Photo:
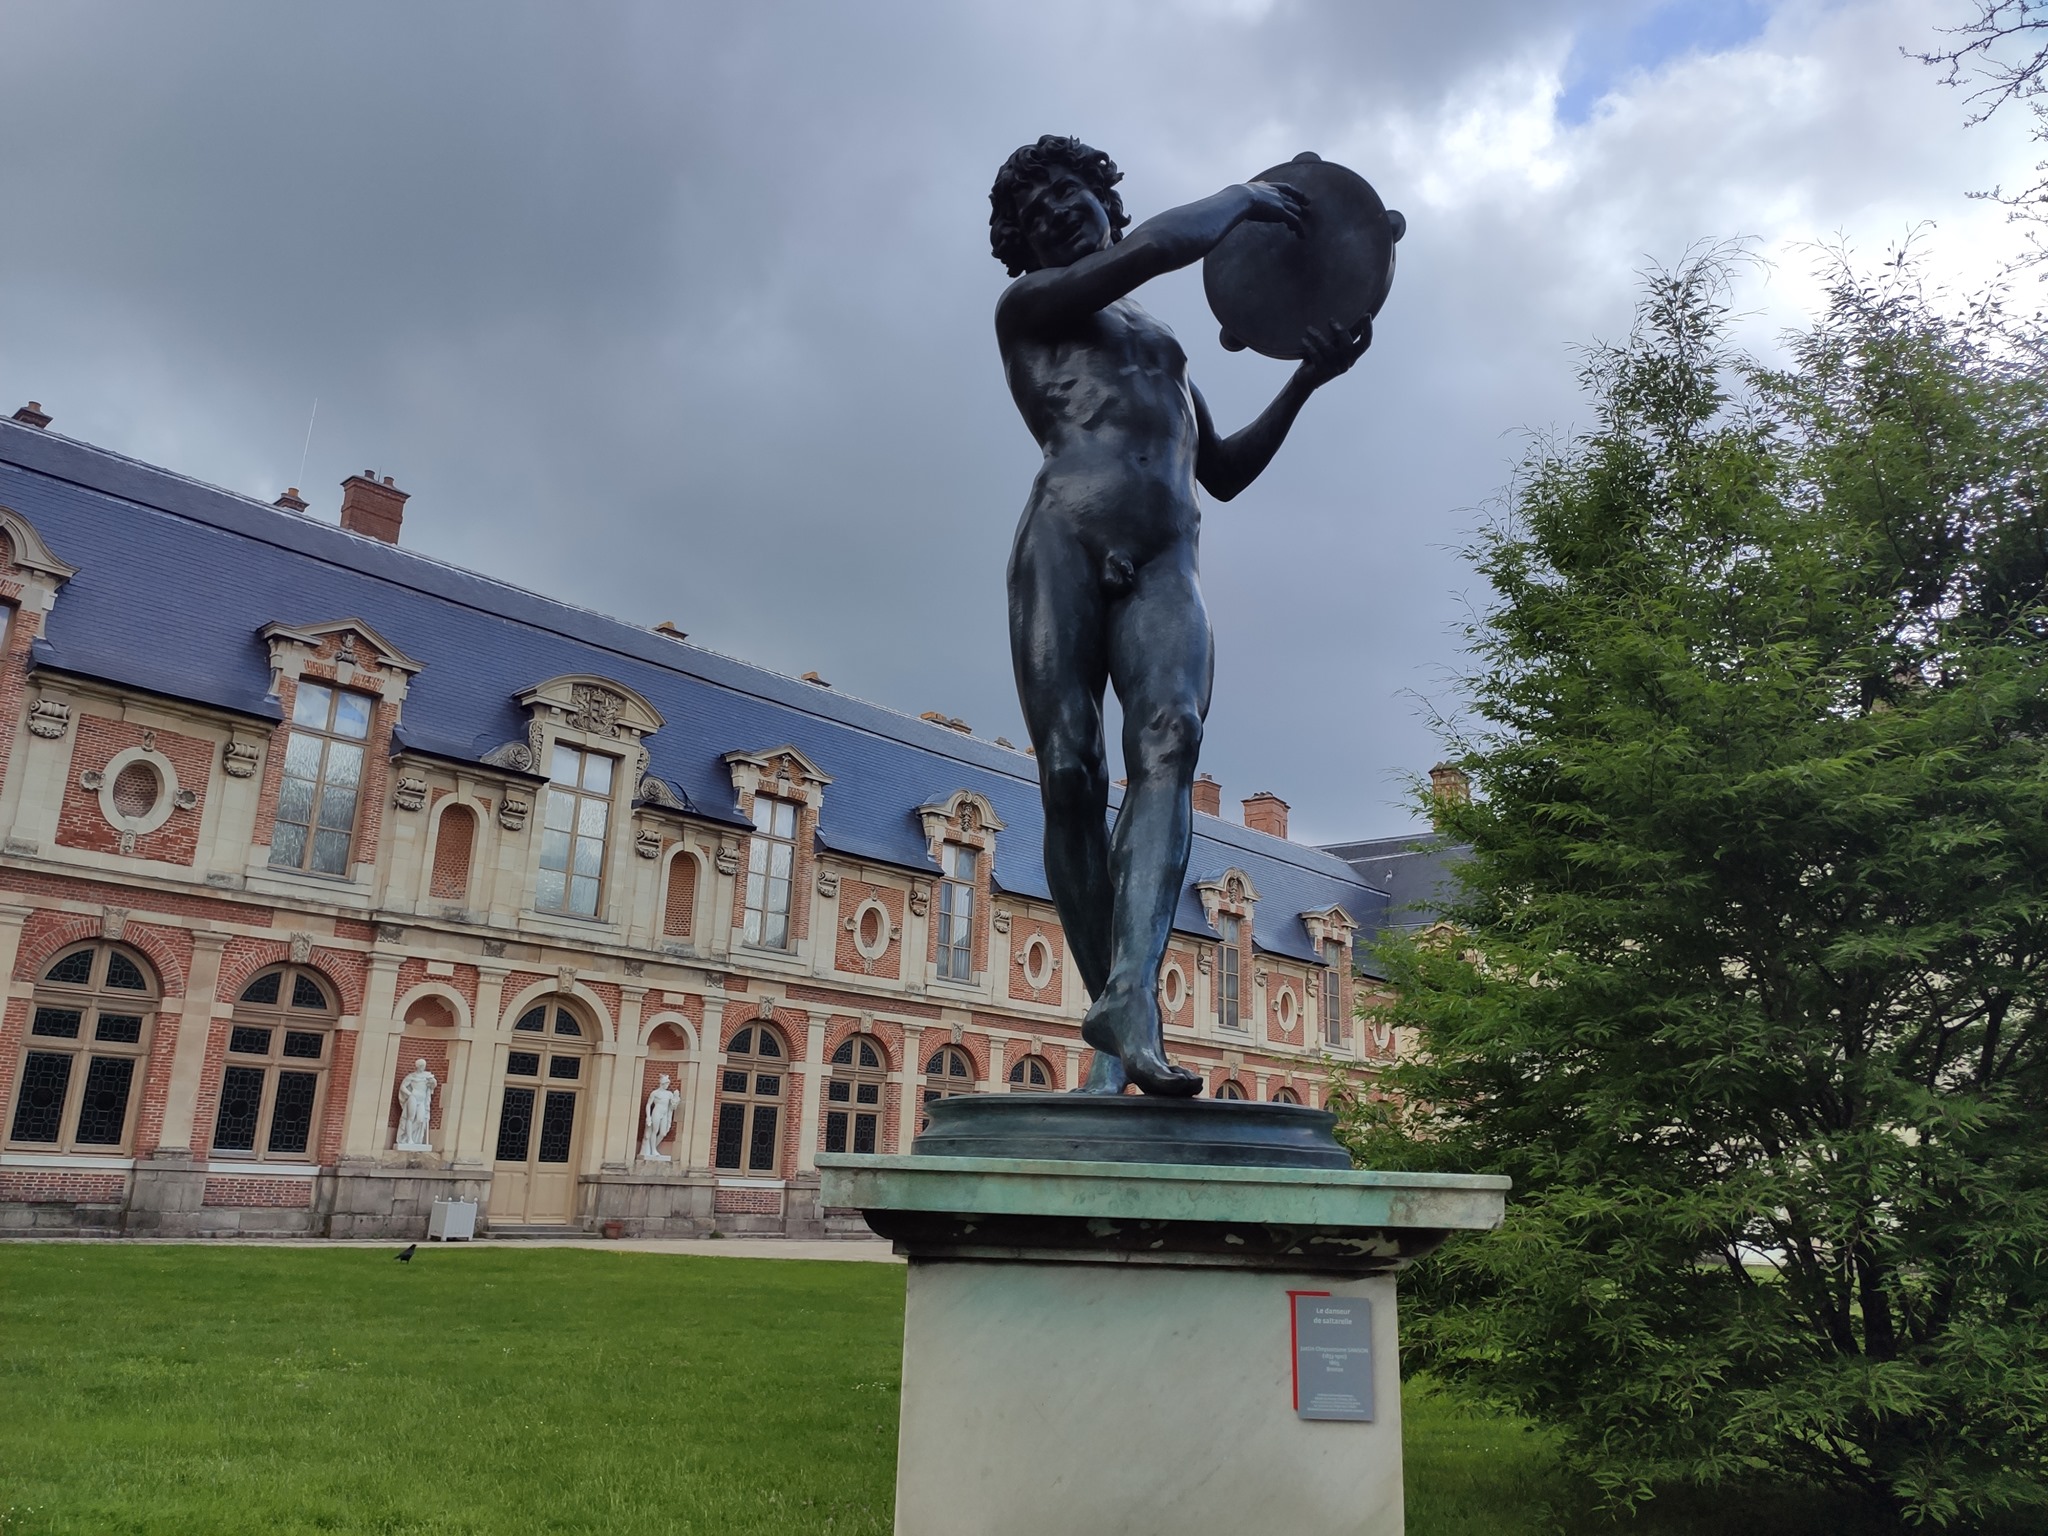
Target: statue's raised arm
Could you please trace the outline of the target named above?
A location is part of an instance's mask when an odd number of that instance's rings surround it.
[[[1121,203],[1109,192],[1112,214],[1097,189],[1101,181],[1073,169],[1057,169],[1020,186],[1014,204],[1016,246],[1008,260],[1016,280],[997,303],[998,331],[1054,328],[1101,309],[1155,277],[1200,261],[1237,225],[1245,221],[1282,223],[1298,233],[1302,229],[1308,206],[1306,197],[1290,185],[1259,182],[1229,186],[1205,199],[1157,214],[1124,236]]]

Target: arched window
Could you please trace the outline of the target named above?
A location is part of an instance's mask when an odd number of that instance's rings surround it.
[[[45,1151],[121,1152],[131,1143],[137,1080],[147,1055],[150,1022],[156,1010],[157,986],[142,962],[110,944],[90,944],[61,953],[36,987],[8,1135],[8,1143]]]
[[[514,1033],[541,1034],[551,1033],[558,1036],[581,1037],[585,1034],[582,1022],[575,1010],[557,999],[550,999],[526,1009],[514,1025]]]
[[[959,1046],[947,1045],[936,1049],[927,1060],[921,1102],[927,1106],[943,1098],[974,1091],[975,1075],[972,1058]]]
[[[310,969],[289,965],[266,968],[247,984],[233,1008],[213,1142],[214,1153],[240,1153],[259,1160],[310,1161],[332,1053],[332,1031],[338,1012],[327,983]]]
[[[1218,1100],[1242,1101],[1247,1099],[1247,1094],[1242,1085],[1233,1080],[1225,1080],[1215,1089],[1214,1097]]]
[[[436,833],[429,895],[435,899],[462,902],[467,896],[477,824],[475,813],[466,805],[457,804],[449,807],[442,813]]]
[[[1031,1089],[1051,1089],[1054,1085],[1054,1078],[1049,1064],[1041,1056],[1029,1055],[1012,1064],[1008,1074],[1008,1083]]]
[[[831,1057],[832,1068],[827,1084],[827,1109],[825,1119],[825,1151],[832,1152],[874,1153],[879,1149],[878,1133],[886,1072],[886,1059],[878,1041],[863,1035],[851,1037],[840,1044]]]
[[[1298,1105],[1302,1102],[1299,1097],[1292,1089],[1285,1087],[1277,1088],[1272,1094],[1270,1102],[1282,1104]]]
[[[786,1091],[788,1052],[778,1033],[766,1024],[746,1027],[733,1037],[722,1074],[713,1166],[721,1170],[775,1175],[779,1165],[781,1113]]]

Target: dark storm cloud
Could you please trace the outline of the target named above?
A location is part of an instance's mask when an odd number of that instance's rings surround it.
[[[1895,56],[1926,22],[1911,3],[1786,8],[1739,37],[1697,37],[1658,4],[1459,5],[365,6],[12,7],[0,15],[0,392],[49,404],[61,430],[268,498],[298,479],[309,408],[320,402],[304,486],[330,516],[342,475],[374,465],[414,493],[405,540],[416,548],[644,623],[671,617],[704,643],[910,710],[938,708],[1019,740],[1000,610],[1003,559],[1036,457],[1002,387],[988,320],[1003,274],[986,252],[986,187],[1003,155],[1044,130],[1080,133],[1117,156],[1138,218],[1313,147],[1362,169],[1412,221],[1375,351],[1313,404],[1270,475],[1205,526],[1205,580],[1219,633],[1219,686],[1206,762],[1234,796],[1270,788],[1294,802],[1298,832],[1329,838],[1406,826],[1398,779],[1436,754],[1413,691],[1440,692],[1470,576],[1454,553],[1522,450],[1518,431],[1570,418],[1574,343],[1626,323],[1631,268],[1702,235],[1800,236],[1956,214],[1993,140],[1962,140],[1956,106]],[[1220,352],[1193,272],[1145,294],[1182,335],[1210,401],[1234,427],[1280,383],[1282,365]],[[1580,125],[1556,123],[1568,74]]]

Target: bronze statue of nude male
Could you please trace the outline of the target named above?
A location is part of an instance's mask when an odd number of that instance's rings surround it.
[[[1212,684],[1213,642],[1198,579],[1199,487],[1228,502],[1265,470],[1311,392],[1350,369],[1371,342],[1370,317],[1310,326],[1297,347],[1301,362],[1268,407],[1239,433],[1219,436],[1174,335],[1130,297],[1149,278],[1199,262],[1242,223],[1282,224],[1299,236],[1315,222],[1308,195],[1284,181],[1260,179],[1159,214],[1129,231],[1110,157],[1074,139],[1047,135],[1008,158],[991,190],[992,251],[1015,278],[996,305],[997,338],[1013,399],[1045,455],[1018,527],[1008,570],[1009,625],[1018,692],[1037,759],[1046,821],[1044,865],[1074,960],[1093,1000],[1082,1029],[1095,1058],[1084,1092],[1116,1095],[1132,1083],[1149,1095],[1193,1097],[1202,1080],[1165,1057],[1156,983],[1191,852],[1192,788]],[[1105,687],[1114,687],[1124,712],[1123,748],[1129,785],[1112,834],[1106,827],[1109,780],[1101,709]]]

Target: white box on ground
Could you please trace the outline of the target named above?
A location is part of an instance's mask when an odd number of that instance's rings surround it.
[[[453,1198],[447,1199],[437,1198],[433,1202],[428,1235],[430,1240],[451,1241],[466,1241],[474,1238],[479,1205],[477,1201]]]
[[[913,1262],[908,1275],[896,1536],[1042,1536],[1050,1530],[1122,1536],[1321,1536],[1399,1536],[1404,1528],[1395,1281],[1389,1275],[1352,1279],[1217,1267],[1172,1268],[1129,1264]],[[1369,1301],[1376,1417],[1372,1422],[1303,1420],[1294,1406],[1294,1291]]]

